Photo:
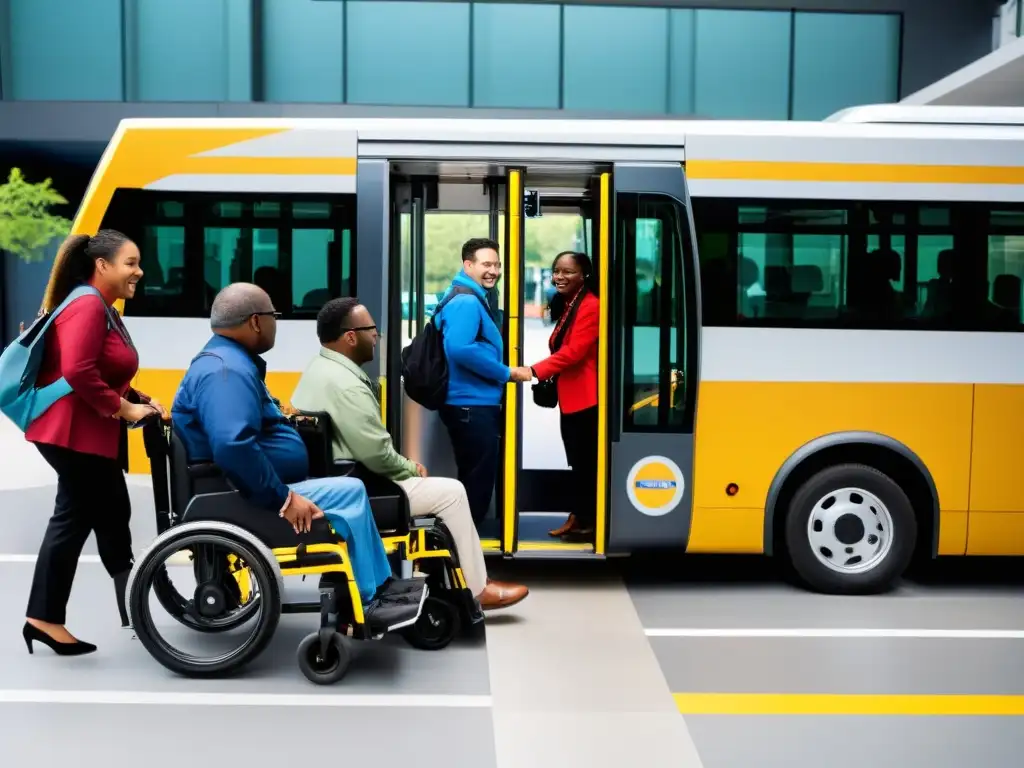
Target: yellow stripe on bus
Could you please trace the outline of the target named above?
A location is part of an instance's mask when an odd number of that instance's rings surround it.
[[[694,160],[686,160],[685,169],[690,179],[813,182],[935,183],[958,184],[994,184],[1011,185],[1024,184],[1024,167],[949,165],[807,162],[733,160]]]

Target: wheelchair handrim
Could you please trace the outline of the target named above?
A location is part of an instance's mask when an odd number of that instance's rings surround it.
[[[245,561],[259,590],[259,597],[269,594],[274,576],[258,551],[245,542],[226,534],[207,532],[198,532],[173,538],[148,555],[146,563],[135,583],[146,586],[146,598],[154,583],[159,568],[166,570],[165,561],[169,555],[193,545],[203,544],[223,547]],[[244,660],[252,649],[264,640],[261,624],[265,622],[276,623],[275,616],[266,616],[265,612],[271,609],[264,600],[254,601],[260,614],[254,627],[244,642],[234,650],[209,658],[198,658],[182,652],[167,642],[158,631],[152,616],[149,599],[139,600],[137,619],[133,622],[136,632],[145,645],[152,644],[179,664],[199,670],[216,667],[233,658]],[[193,624],[182,624],[193,629]],[[145,633],[139,632],[145,626]]]

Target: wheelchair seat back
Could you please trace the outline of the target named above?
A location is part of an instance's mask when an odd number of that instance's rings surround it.
[[[305,443],[309,460],[310,477],[347,476],[361,480],[366,488],[379,532],[403,535],[410,530],[411,518],[408,502],[404,492],[397,484],[368,470],[360,462],[333,459],[333,425],[330,415],[326,412],[300,411],[291,421]]]
[[[170,429],[169,450],[171,504],[176,516],[181,519],[191,499],[198,494],[222,492],[235,490],[221,470],[211,462],[190,463],[185,444],[171,425]]]

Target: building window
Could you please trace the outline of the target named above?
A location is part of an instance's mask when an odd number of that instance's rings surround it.
[[[1024,331],[1021,301],[1024,276],[1024,206],[958,203],[950,204],[927,203],[695,199],[693,204],[701,266],[703,323],[710,326],[750,326],[1001,331]]]
[[[31,100],[121,101],[122,94],[121,0],[9,0],[9,25],[8,31],[10,71],[4,79],[6,99]]]
[[[601,7],[569,5],[564,7],[563,46],[564,89],[563,108],[568,109],[656,114],[666,112],[669,13],[666,9]]]
[[[347,57],[348,102],[356,104],[451,106],[469,106],[469,74],[470,4],[465,2],[429,2],[348,0],[347,7],[346,53]]]
[[[560,7],[556,5],[484,3],[473,3],[473,107],[528,107],[557,109],[559,105],[560,49]]]
[[[852,105],[894,102],[898,100],[898,81],[900,50],[900,16],[894,15],[852,14],[796,12],[794,22],[793,107],[791,118],[802,120],[819,120]]]
[[[339,103],[344,101],[344,3],[315,0],[264,0],[265,17],[263,25],[264,47],[264,84],[266,100],[276,102],[310,102]]]
[[[787,12],[763,11],[696,10],[693,30],[694,36],[696,83],[694,98],[694,111],[700,116],[736,119],[787,119],[789,111],[789,71],[791,14]]]
[[[129,100],[148,101],[250,101],[252,97],[251,70],[251,2],[244,0],[135,0],[126,21],[130,43],[128,62]]]
[[[355,195],[330,196],[155,192],[119,189],[102,224],[125,232],[140,246],[144,275],[135,297],[126,304],[126,316],[208,317],[214,295],[232,282],[252,282],[264,288],[285,318],[313,318],[327,300],[354,293],[354,249]]]

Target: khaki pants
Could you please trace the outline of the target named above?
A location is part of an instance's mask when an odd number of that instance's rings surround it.
[[[479,596],[485,588],[487,578],[486,567],[479,537],[472,518],[465,488],[458,480],[442,477],[416,478],[405,479],[398,483],[407,495],[412,517],[435,515],[445,524],[453,537],[456,551],[467,585],[474,597]]]

